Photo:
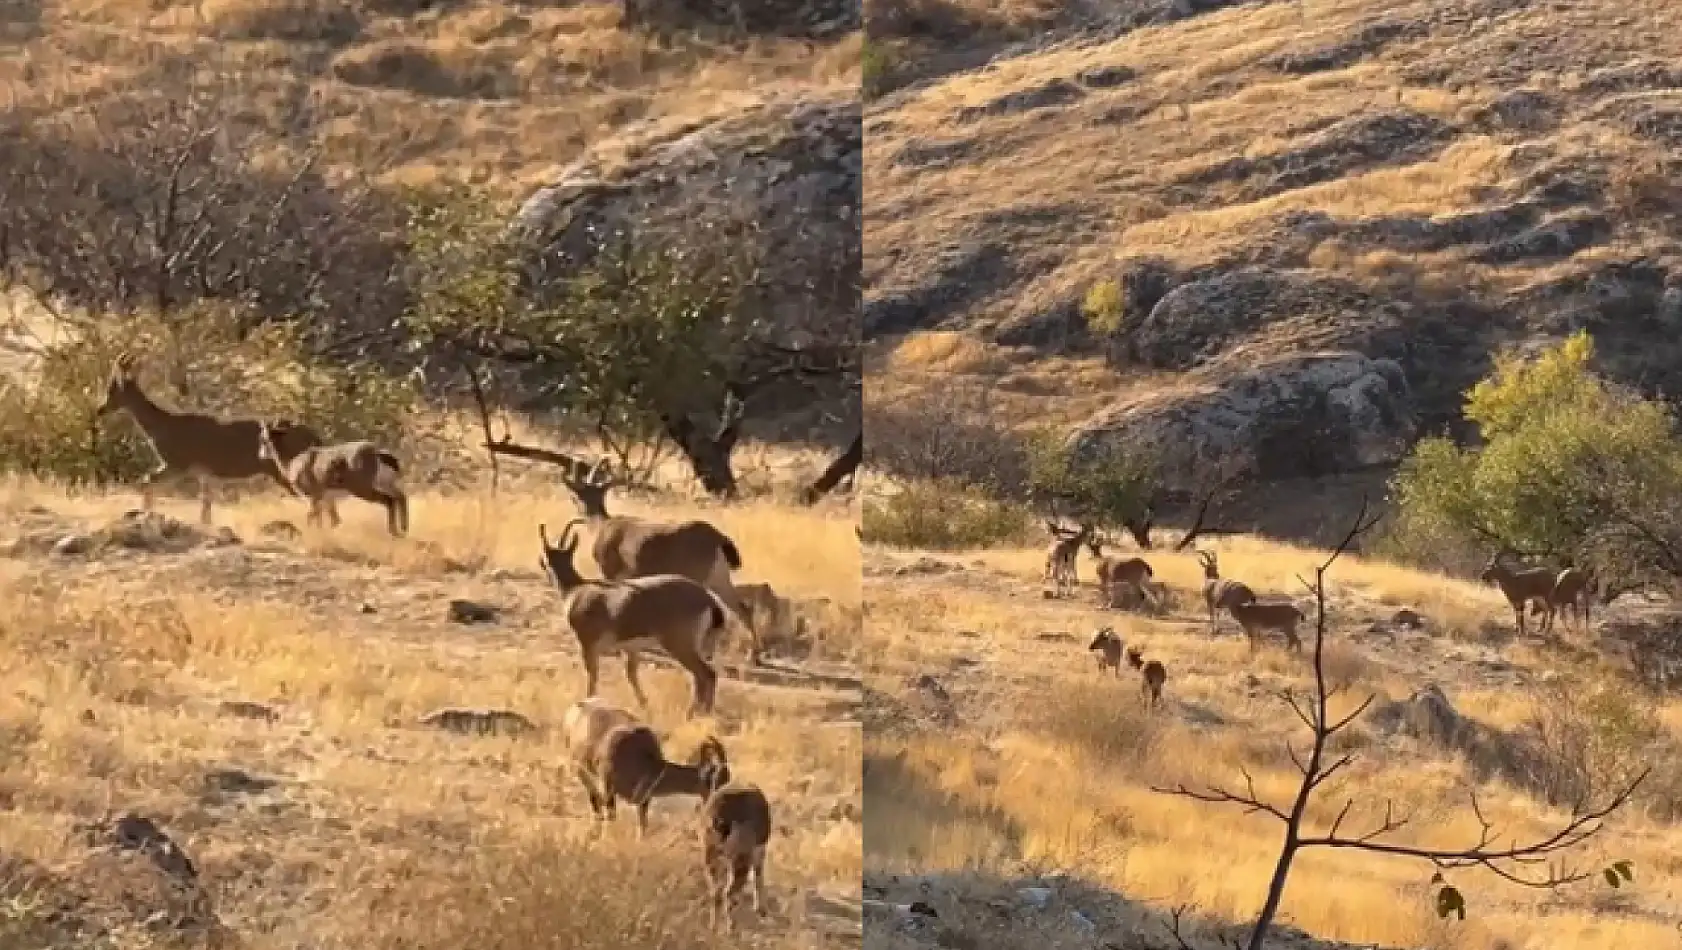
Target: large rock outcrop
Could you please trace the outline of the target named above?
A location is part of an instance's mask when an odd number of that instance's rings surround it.
[[[661,241],[703,249],[726,241],[753,242],[759,251],[764,311],[794,344],[806,339],[857,335],[861,258],[862,118],[857,90],[839,90],[824,95],[768,95],[729,115],[698,126],[638,128],[602,144],[525,201],[516,223],[550,251],[562,269],[586,266],[594,258],[604,235],[628,234],[638,241]]]
[[[1404,454],[1418,430],[1408,384],[1398,362],[1351,352],[1321,352],[1265,358],[1242,370],[1220,368],[1190,377],[1184,385],[1123,401],[1092,419],[1073,437],[1076,453],[1092,454],[1109,449],[1146,445],[1161,454],[1165,477],[1172,487],[1192,484],[1209,468],[1223,465],[1230,473],[1272,478],[1324,474],[1396,461]]]

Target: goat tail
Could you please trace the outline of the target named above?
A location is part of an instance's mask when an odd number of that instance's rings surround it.
[[[720,534],[720,548],[727,563],[732,570],[740,570],[743,562],[738,548],[731,539]]]

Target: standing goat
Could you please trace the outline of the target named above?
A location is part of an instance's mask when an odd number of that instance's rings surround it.
[[[1554,615],[1552,597],[1558,574],[1547,568],[1514,567],[1506,559],[1517,554],[1511,548],[1503,548],[1492,556],[1479,576],[1480,581],[1498,584],[1514,613],[1518,636],[1526,635],[1525,607],[1532,602],[1540,602],[1543,608],[1543,617],[1539,633],[1551,630]]]
[[[703,865],[710,898],[710,924],[716,929],[722,916],[727,931],[734,931],[734,902],[750,878],[752,882],[752,906],[757,916],[765,914],[764,866],[772,828],[770,807],[762,791],[754,785],[734,784],[714,790],[703,806],[702,825]]]
[[[609,516],[606,507],[606,494],[620,483],[605,471],[605,459],[583,472],[581,464],[561,478],[576,500],[593,532],[592,554],[605,580],[621,580],[663,574],[683,575],[713,591],[736,615],[751,635],[750,663],[761,665],[763,648],[751,611],[733,584],[731,573],[743,566],[739,549],[730,537],[707,521],[695,520],[678,523],[664,523],[626,516]]]
[[[1198,551],[1198,555],[1204,574],[1203,592],[1209,616],[1209,630],[1217,629],[1216,610],[1255,602],[1257,598],[1252,589],[1240,581],[1220,578],[1217,555],[1213,552]]]
[[[1571,626],[1571,618],[1575,617],[1579,631],[1587,629],[1593,597],[1594,577],[1587,569],[1568,566],[1556,575],[1553,586],[1544,606],[1537,604],[1543,614],[1552,614],[1563,610],[1567,626]]]
[[[308,524],[319,525],[325,516],[333,528],[342,523],[336,507],[338,498],[348,495],[384,507],[387,513],[388,531],[395,537],[404,536],[409,526],[407,496],[400,483],[400,464],[395,455],[366,440],[311,447],[286,458],[276,446],[271,427],[259,423],[259,457],[276,470],[278,479],[295,494],[305,496],[310,502]]]
[[[1141,673],[1141,693],[1148,709],[1160,705],[1162,698],[1162,692],[1167,676],[1165,667],[1160,661],[1154,660],[1145,661],[1139,647],[1130,647],[1126,654],[1129,665]]]
[[[1043,580],[1052,584],[1057,596],[1066,596],[1078,583],[1076,564],[1079,548],[1092,536],[1093,528],[1090,524],[1082,524],[1075,531],[1048,520],[1046,526],[1052,537],[1047,553]]]
[[[703,654],[705,642],[728,623],[728,611],[714,592],[684,576],[665,574],[620,581],[588,580],[579,575],[572,560],[579,542],[573,531],[584,519],[574,519],[565,526],[557,545],[550,545],[544,524],[538,527],[543,553],[540,563],[563,595],[563,614],[578,640],[587,677],[586,697],[598,695],[600,657],[617,652],[624,655],[627,680],[640,705],[646,710],[648,702],[638,677],[640,651],[659,647],[689,673],[694,693],[689,715],[713,709],[718,675]]]
[[[1096,655],[1099,672],[1111,670],[1118,678],[1122,651],[1122,642],[1116,635],[1111,627],[1104,627],[1097,632],[1088,649]]]
[[[597,741],[574,751],[575,772],[586,790],[591,808],[599,821],[615,818],[615,803],[621,798],[637,810],[640,836],[647,833],[647,811],[653,799],[678,795],[695,796],[705,801],[713,791],[730,782],[730,770],[724,748],[715,737],[707,737],[687,765],[666,760],[659,739],[647,725],[630,723],[613,727]]]
[[[154,482],[191,476],[199,481],[202,523],[211,524],[213,482],[269,476],[291,490],[278,469],[259,456],[263,424],[253,419],[223,420],[200,413],[174,413],[158,405],[143,391],[135,371],[135,357],[126,353],[116,359],[108,379],[104,401],[95,409],[95,420],[102,420],[114,412],[127,411],[144,434],[159,463],[139,480],[143,507],[150,511],[154,503]],[[282,423],[273,426],[273,441],[286,459],[322,443],[318,434],[302,424]]]
[[[1100,591],[1100,602],[1106,605],[1113,604],[1116,599],[1114,589],[1117,585],[1127,585],[1137,592],[1140,602],[1148,607],[1153,604],[1151,581],[1154,577],[1154,570],[1144,559],[1136,557],[1130,558],[1105,557],[1103,553],[1104,540],[1095,534],[1085,541],[1096,563],[1096,570]]]
[[[1248,640],[1252,652],[1259,646],[1261,635],[1268,631],[1277,631],[1283,634],[1288,646],[1293,652],[1301,653],[1303,646],[1296,629],[1304,619],[1304,614],[1297,606],[1288,602],[1263,602],[1252,598],[1246,601],[1226,604],[1227,608],[1241,627]]]

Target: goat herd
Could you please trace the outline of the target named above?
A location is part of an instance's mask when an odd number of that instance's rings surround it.
[[[562,613],[577,638],[587,679],[585,698],[568,708],[562,725],[575,768],[597,820],[612,818],[617,798],[635,807],[644,832],[650,801],[661,796],[692,795],[700,798],[702,854],[714,927],[751,879],[754,910],[763,914],[763,866],[771,829],[770,806],[758,786],[733,782],[724,746],[708,736],[688,763],[668,762],[656,733],[634,714],[597,698],[601,657],[623,654],[628,682],[645,715],[649,705],[638,678],[640,653],[658,648],[686,670],[693,686],[689,716],[713,711],[718,675],[710,661],[733,613],[751,635],[751,663],[762,662],[762,646],[748,604],[730,576],[743,562],[734,541],[713,525],[696,520],[673,524],[607,514],[604,499],[615,483],[600,463],[586,471],[568,471],[562,478],[586,516],[567,523],[554,543],[540,524],[541,566],[563,596]],[[386,507],[390,534],[401,537],[409,527],[408,500],[400,484],[401,467],[396,455],[366,440],[328,445],[306,425],[173,412],[156,404],[140,387],[131,355],[117,359],[96,417],[127,410],[145,435],[160,463],[139,481],[145,509],[152,509],[154,481],[191,476],[199,481],[202,522],[210,524],[212,487],[215,481],[268,477],[310,502],[309,522],[340,524],[334,501],[346,494]],[[603,577],[583,578],[573,563],[581,524],[593,530],[592,554]]]
[[[1083,545],[1093,555],[1101,606],[1108,608],[1140,606],[1160,611],[1167,607],[1171,595],[1166,585],[1154,581],[1154,570],[1144,558],[1105,556],[1104,547],[1110,542],[1089,523],[1071,528],[1048,519],[1046,527],[1051,536],[1044,567],[1047,597],[1067,596],[1078,584],[1076,561]],[[1550,631],[1556,615],[1562,612],[1569,622],[1574,616],[1580,629],[1588,624],[1591,604],[1600,586],[1591,571],[1572,566],[1559,570],[1513,564],[1516,551],[1505,547],[1491,557],[1479,575],[1480,581],[1497,585],[1512,608],[1520,637],[1526,634],[1525,608],[1542,617],[1540,632]],[[1197,551],[1204,576],[1202,592],[1211,632],[1217,628],[1217,611],[1226,610],[1240,626],[1254,651],[1266,633],[1279,632],[1292,652],[1301,653],[1302,642],[1297,629],[1306,617],[1296,604],[1284,600],[1264,601],[1243,581],[1221,577],[1216,553]],[[1159,704],[1168,672],[1158,660],[1145,660],[1138,646],[1125,649],[1128,664],[1142,674],[1141,690],[1148,707]],[[1097,656],[1098,670],[1119,673],[1124,645],[1111,626],[1099,629],[1087,649]],[[1599,598],[1603,605],[1611,601],[1616,592],[1606,589]]]

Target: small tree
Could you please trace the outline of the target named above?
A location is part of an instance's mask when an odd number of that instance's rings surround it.
[[[441,343],[467,362],[483,362],[518,371],[543,402],[563,408],[592,427],[603,441],[669,438],[687,458],[696,477],[710,494],[728,497],[737,493],[731,459],[753,396],[776,379],[845,374],[853,369],[857,353],[846,349],[795,349],[777,344],[748,293],[755,278],[752,260],[735,256],[730,240],[696,240],[694,245],[639,246],[621,236],[603,235],[589,266],[563,277],[546,277],[523,234],[504,228],[505,211],[455,191],[416,204],[412,279],[418,293],[407,322],[423,342]],[[490,442],[491,450],[533,456],[523,447]]]
[[[1273,817],[1283,825],[1284,837],[1263,904],[1246,945],[1246,950],[1263,950],[1270,925],[1278,913],[1295,858],[1303,849],[1328,848],[1416,859],[1434,865],[1438,915],[1465,915],[1464,895],[1441,875],[1455,868],[1483,868],[1510,882],[1533,888],[1554,889],[1601,874],[1615,885],[1631,878],[1630,863],[1621,860],[1604,869],[1583,870],[1557,861],[1604,830],[1606,819],[1626,804],[1648,773],[1641,771],[1599,805],[1575,801],[1569,819],[1551,833],[1503,844],[1493,824],[1484,816],[1475,792],[1469,804],[1481,827],[1477,839],[1463,848],[1420,847],[1397,842],[1393,835],[1412,824],[1412,816],[1398,811],[1393,801],[1385,800],[1382,817],[1363,830],[1344,832],[1345,824],[1356,804],[1353,798],[1346,800],[1327,829],[1316,831],[1306,828],[1308,807],[1325,784],[1355,761],[1355,753],[1333,753],[1332,741],[1363,714],[1376,697],[1369,695],[1343,716],[1332,716],[1330,703],[1348,687],[1329,683],[1324,661],[1327,629],[1326,575],[1338,558],[1377,522],[1364,502],[1350,531],[1304,584],[1315,598],[1316,618],[1312,659],[1313,689],[1306,697],[1286,689],[1280,697],[1311,733],[1306,754],[1288,743],[1286,752],[1302,778],[1288,806],[1262,800],[1249,773],[1241,768],[1246,784],[1242,792],[1215,786],[1195,790],[1183,785],[1152,790],[1211,803],[1230,804]]]
[[[1600,567],[1604,576],[1682,579],[1682,449],[1669,408],[1604,380],[1592,371],[1593,343],[1581,332],[1532,360],[1503,356],[1491,374],[1468,393],[1466,416],[1477,424],[1485,444],[1480,448],[1460,448],[1442,437],[1422,440],[1392,483],[1400,520],[1392,543],[1406,549],[1411,539],[1451,540],[1456,538]]]
[[[1126,528],[1143,547],[1149,547],[1149,530],[1152,520],[1152,503],[1159,485],[1157,458],[1144,449],[1108,444],[1094,452],[1076,454],[1061,434],[1044,429],[1029,438],[1029,484],[1031,494],[1057,514],[1066,508],[1073,516],[1100,528]]]

